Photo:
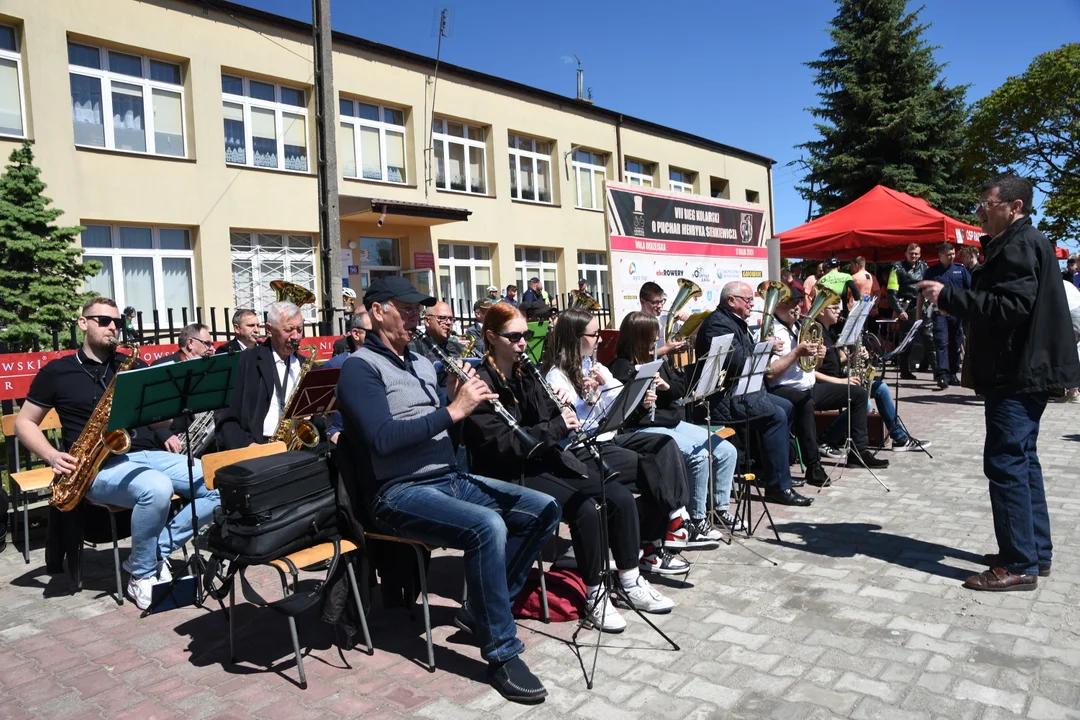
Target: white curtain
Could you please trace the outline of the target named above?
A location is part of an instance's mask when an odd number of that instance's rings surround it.
[[[338,143],[339,163],[342,169],[342,173],[344,177],[351,177],[355,178],[357,175],[356,156],[355,137],[355,128],[350,124],[342,123],[339,128]]]
[[[378,129],[360,126],[361,159],[364,179],[382,180],[382,162],[379,132]]]
[[[72,74],[70,80],[75,141],[77,144],[103,147],[105,143],[102,113],[102,96],[100,79]]]
[[[115,145],[118,149],[141,151],[146,151],[146,144],[144,128],[144,105],[141,87],[122,83],[112,82],[113,122]]]
[[[156,308],[153,259],[148,257],[126,257],[121,260],[123,271],[124,304],[132,306],[148,315]],[[161,323],[166,322],[167,318],[162,316]]]
[[[191,261],[186,258],[162,258],[162,278],[164,295],[166,307],[174,309],[174,317],[182,318],[181,308],[187,308],[189,321],[195,319],[195,306],[192,295]]]
[[[17,63],[13,60],[0,59],[0,132],[18,135],[23,135],[23,129],[19,88],[20,82]]]
[[[283,135],[285,150],[285,168],[293,170],[306,171],[308,167],[306,146],[307,140],[305,117],[288,113],[282,113],[283,125]]]
[[[177,93],[154,89],[152,93],[154,120],[155,152],[158,154],[183,157],[185,151],[184,146],[181,95]]]
[[[83,255],[83,261],[96,261],[101,263],[102,267],[98,274],[88,279],[85,286],[87,291],[92,291],[103,297],[114,298],[115,296],[113,281],[114,277],[113,271],[112,258],[106,257]]]

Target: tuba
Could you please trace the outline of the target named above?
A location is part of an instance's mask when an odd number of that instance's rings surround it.
[[[122,455],[130,450],[132,437],[125,429],[106,431],[114,397],[115,374],[94,409],[78,438],[67,452],[77,460],[77,467],[70,475],[56,474],[53,479],[50,505],[64,512],[74,510],[85,496],[102,465],[110,455]],[[125,348],[130,353],[117,368],[116,374],[130,370],[139,359],[137,347],[129,343],[119,343],[116,348]]]
[[[316,362],[317,347],[310,345],[302,349],[310,350],[308,357],[303,361],[296,385],[282,411],[281,419],[274,433],[266,442],[270,443],[280,441],[285,443],[288,451],[297,450],[301,448],[312,448],[320,442],[320,435],[313,423],[309,420],[289,418],[297,400],[297,392],[306,374],[313,368]]]
[[[671,338],[676,315],[690,300],[701,296],[703,292],[700,286],[693,281],[685,278],[678,278],[679,289],[670,307],[664,330],[664,338]]]
[[[568,309],[579,310],[596,314],[602,310],[599,302],[588,293],[576,289],[570,291],[570,301]]]
[[[791,292],[788,286],[779,281],[764,281],[758,285],[757,292],[764,298],[764,306],[762,322],[759,335],[759,341],[771,336],[772,327],[774,318],[773,314],[777,305],[790,299]]]
[[[808,313],[804,314],[798,338],[799,343],[807,342],[819,346],[823,341],[823,326],[815,320],[824,308],[840,302],[840,296],[834,291],[824,286],[815,288],[816,295]],[[820,364],[820,359],[815,356],[799,356],[798,361],[801,368],[807,372],[813,372]]]
[[[310,290],[298,284],[282,280],[275,280],[270,282],[270,287],[274,290],[277,302],[288,301],[300,307],[305,305],[314,303],[316,299],[315,294]]]

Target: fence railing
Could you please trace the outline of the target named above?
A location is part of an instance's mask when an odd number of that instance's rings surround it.
[[[445,301],[451,306],[451,310],[454,317],[454,332],[459,334],[476,322],[471,304],[468,300],[451,298]],[[611,295],[606,293],[595,298],[601,307],[595,312],[603,329],[614,325],[614,310]],[[552,297],[552,305],[559,313],[571,306],[573,301],[573,296],[569,293]]]

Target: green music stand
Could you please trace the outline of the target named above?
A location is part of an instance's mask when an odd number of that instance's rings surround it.
[[[527,323],[528,329],[533,331],[534,334],[532,339],[528,341],[526,351],[534,364],[540,366],[547,334],[550,328],[550,321],[531,321]]]

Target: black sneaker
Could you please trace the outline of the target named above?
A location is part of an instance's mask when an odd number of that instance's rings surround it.
[[[891,450],[895,452],[904,452],[918,450],[920,446],[925,449],[932,445],[931,441],[921,440],[915,439],[910,436],[905,436],[900,440],[893,440]]]
[[[793,477],[791,480],[792,487],[800,487],[805,486],[806,482],[804,478],[799,478]]]
[[[949,385],[949,379],[945,376],[938,378],[936,382],[938,389],[943,390],[948,389]]]
[[[862,466],[871,469],[877,469],[889,467],[889,461],[875,457],[867,448],[860,451],[853,450],[849,453],[847,465],[850,467],[857,467]]]
[[[901,379],[908,380],[916,380],[918,379],[913,373],[909,372],[902,372],[900,375]]]
[[[548,693],[541,682],[529,669],[519,656],[514,657],[502,663],[490,663],[487,670],[488,682],[505,698],[511,701],[526,704],[541,703]]]
[[[949,381],[950,385],[958,386],[962,384],[960,380],[955,374],[949,377]]]
[[[459,629],[469,634],[475,634],[475,620],[464,604],[456,613],[453,621],[455,626]]]
[[[718,548],[720,544],[721,534],[717,529],[711,526],[706,518],[700,518],[698,519],[691,519],[687,527],[689,534],[686,546],[687,549],[709,550]]]

